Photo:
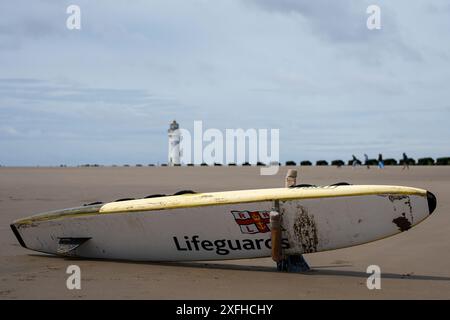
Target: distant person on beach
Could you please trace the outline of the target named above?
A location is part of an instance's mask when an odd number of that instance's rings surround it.
[[[352,166],[354,167],[358,165],[361,165],[361,161],[358,159],[357,159],[355,155],[352,155],[353,160],[352,161]]]
[[[370,169],[369,163],[369,159],[367,154],[364,154],[365,162],[365,166],[366,164],[367,169]]]
[[[402,170],[406,169],[405,168],[409,170],[409,159],[407,155],[405,154],[407,153],[403,153],[403,166]]]
[[[380,153],[378,157],[378,166],[381,170],[382,169],[384,168],[384,163],[382,154]]]

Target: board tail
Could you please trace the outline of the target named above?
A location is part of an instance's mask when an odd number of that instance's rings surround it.
[[[57,254],[66,255],[72,255],[77,248],[92,238],[85,238],[87,237],[81,238],[75,238],[71,237],[69,238],[59,238],[59,240],[57,250]]]

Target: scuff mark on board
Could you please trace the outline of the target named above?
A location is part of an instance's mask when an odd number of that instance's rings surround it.
[[[391,202],[395,201],[396,200],[400,200],[405,199],[410,197],[406,195],[389,195],[388,197]]]
[[[404,204],[408,206],[410,213],[412,213],[412,209],[411,200],[409,196],[407,195],[389,195],[389,200],[393,203],[395,202],[393,201],[405,200],[404,203]]]
[[[301,245],[303,253],[309,253],[316,252],[318,243],[317,228],[313,215],[309,215],[306,209],[298,204],[297,209],[297,216],[295,220],[293,228],[295,237],[299,244]]]
[[[406,227],[405,223],[400,222],[406,229],[402,230],[402,229],[399,230],[403,231],[408,230],[410,227],[414,222],[414,217],[412,213],[413,211],[410,197],[407,195],[389,195],[388,197],[391,202],[393,203],[394,207],[394,212],[398,211],[402,212],[402,217],[397,218],[392,221],[399,219],[401,220],[405,219],[409,224],[409,227]],[[408,207],[409,214],[411,221],[407,220],[406,218],[406,214],[404,211],[404,206],[402,206],[401,210],[397,210],[397,208],[396,203],[399,202]]]
[[[392,220],[392,222],[396,224],[400,231],[406,231],[410,229],[412,224],[411,223],[405,216],[405,214],[403,214],[403,215]]]

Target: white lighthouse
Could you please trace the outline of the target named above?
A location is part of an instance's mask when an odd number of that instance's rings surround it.
[[[168,164],[169,166],[180,165],[180,148],[181,134],[179,128],[179,124],[174,120],[170,125],[170,127],[168,131],[168,143],[169,141],[168,150]]]

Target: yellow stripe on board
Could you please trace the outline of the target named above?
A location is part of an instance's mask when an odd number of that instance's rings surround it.
[[[111,202],[101,206],[98,212],[96,210],[92,212],[82,210],[78,213],[75,207],[73,211],[69,209],[36,215],[14,221],[13,223],[17,225],[29,225],[36,222],[65,218],[115,213],[124,213],[144,211],[165,210],[171,209],[221,205],[281,200],[294,200],[353,196],[376,195],[390,194],[391,195],[413,195],[426,196],[426,190],[417,188],[398,186],[370,185],[351,185],[349,186],[333,186],[298,188],[281,188],[246,190],[190,194],[124,201],[118,202]]]
[[[156,198],[132,200],[128,201],[107,203],[100,208],[100,213],[134,212],[139,211],[165,210],[170,209],[232,204],[280,200],[290,200],[322,198],[352,196],[385,194],[426,195],[426,190],[410,187],[394,186],[372,185],[351,185],[349,186],[335,186],[300,188],[282,188],[230,191],[181,195]]]

